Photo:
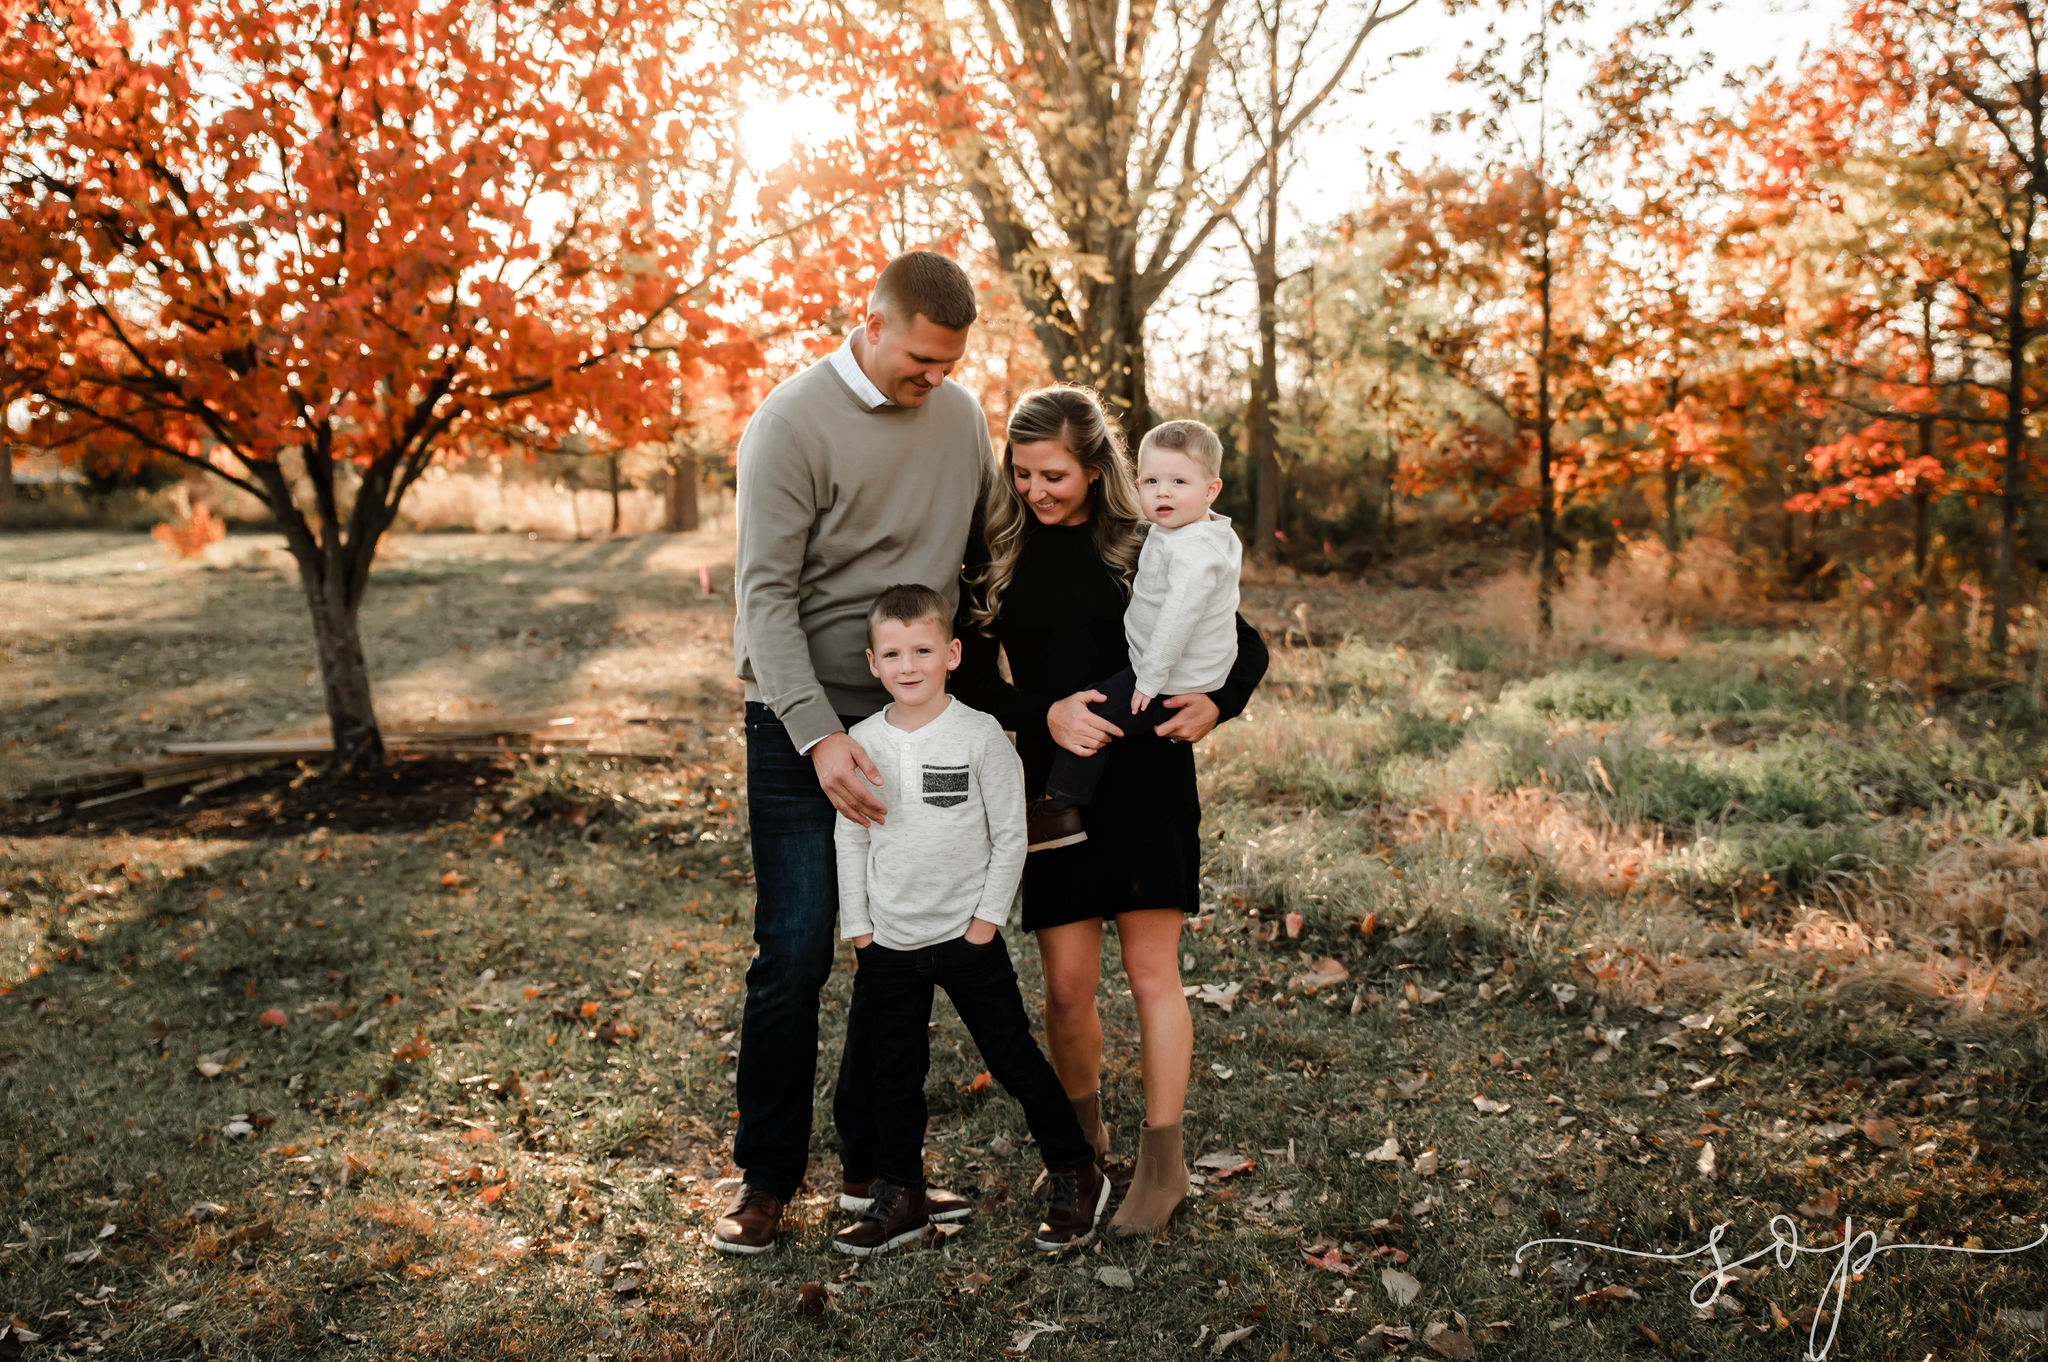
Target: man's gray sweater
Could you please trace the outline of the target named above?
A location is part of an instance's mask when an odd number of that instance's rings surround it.
[[[842,938],[872,933],[877,943],[891,950],[913,950],[962,936],[973,917],[1004,926],[1022,874],[1027,849],[1023,765],[996,719],[951,698],[946,710],[917,730],[906,732],[890,725],[887,708],[855,725],[851,733],[877,765],[883,779],[879,795],[888,810],[885,823],[866,828],[839,814],[835,829]]]
[[[736,662],[748,698],[769,705],[801,751],[842,728],[837,715],[867,716],[888,698],[865,664],[866,611],[884,588],[905,583],[928,585],[953,605],[975,508],[994,463],[985,418],[977,399],[948,379],[918,407],[866,406],[826,359],[815,363],[771,391],[748,423],[737,453]]]

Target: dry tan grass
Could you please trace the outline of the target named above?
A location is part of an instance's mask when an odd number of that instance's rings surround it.
[[[1674,559],[1656,540],[1632,541],[1598,573],[1580,564],[1567,569],[1561,587],[1552,597],[1553,631],[1548,641],[1540,638],[1534,573],[1527,571],[1502,574],[1478,587],[1465,617],[1468,627],[1518,643],[1546,657],[1570,656],[1594,648],[1623,649],[1674,658],[1691,646],[1691,630],[1704,623],[1756,622],[1758,596],[1743,582],[1733,549],[1720,540],[1704,537],[1688,542]]]

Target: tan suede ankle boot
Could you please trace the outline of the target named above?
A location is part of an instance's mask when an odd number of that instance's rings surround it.
[[[1083,1097],[1069,1099],[1082,1132],[1093,1149],[1098,1166],[1106,1166],[1108,1160],[1109,1134],[1101,1115],[1100,1090]]]
[[[1123,1236],[1160,1233],[1179,1206],[1187,1199],[1189,1184],[1183,1149],[1181,1123],[1153,1127],[1149,1122],[1142,1127],[1138,1160],[1128,1193],[1113,1220],[1113,1232]]]

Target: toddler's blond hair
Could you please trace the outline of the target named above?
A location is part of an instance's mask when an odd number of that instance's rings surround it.
[[[1219,478],[1223,451],[1220,439],[1214,430],[1199,420],[1181,419],[1164,422],[1148,431],[1141,440],[1138,457],[1141,464],[1146,452],[1155,448],[1171,450],[1184,455],[1197,463],[1210,479]]]

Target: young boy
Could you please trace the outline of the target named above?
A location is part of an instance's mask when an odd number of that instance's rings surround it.
[[[863,827],[840,814],[835,829],[842,935],[853,942],[858,963],[851,1006],[869,1040],[879,1148],[871,1201],[858,1222],[835,1236],[834,1248],[859,1257],[882,1253],[920,1239],[930,1220],[923,1169],[929,1024],[935,985],[945,989],[994,1078],[1019,1101],[1047,1167],[1047,1212],[1034,1241],[1040,1251],[1057,1252],[1091,1243],[1110,1191],[1061,1083],[1034,1041],[1000,928],[1007,920],[1026,856],[1022,764],[995,719],[946,695],[947,673],[959,665],[960,649],[945,602],[934,590],[914,585],[886,589],[870,609],[868,664],[893,701],[850,731],[881,773],[887,820]]]
[[[1108,698],[1089,707],[1125,732],[1150,731],[1171,715],[1153,702],[1161,696],[1210,692],[1224,684],[1236,659],[1236,622],[1241,546],[1227,518],[1209,510],[1220,490],[1221,441],[1213,430],[1198,420],[1174,420],[1155,427],[1142,438],[1137,460],[1140,507],[1149,522],[1124,619],[1131,667],[1095,686]],[[1091,802],[1108,754],[1107,747],[1085,758],[1058,747],[1048,778],[1045,797],[1030,810],[1029,851],[1045,850],[1086,840],[1076,809]]]

